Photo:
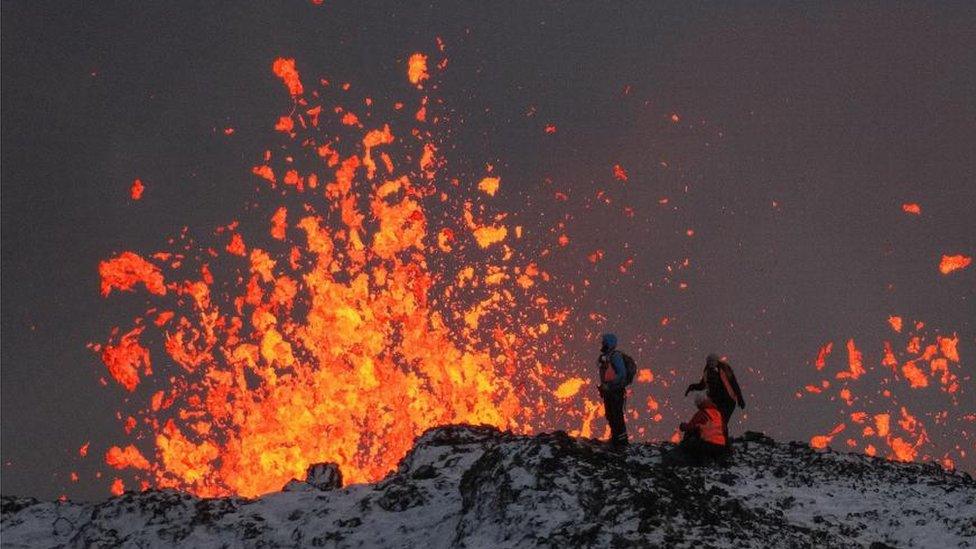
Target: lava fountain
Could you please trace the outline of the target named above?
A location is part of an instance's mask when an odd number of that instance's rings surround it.
[[[350,96],[349,87],[320,79],[314,88],[304,81],[293,59],[278,58],[271,67],[291,98],[290,112],[279,117],[274,127],[286,144],[268,149],[252,171],[274,203],[268,216],[250,211],[197,242],[185,228],[166,250],[148,254],[124,251],[99,264],[103,296],[132,291],[146,292],[152,305],[127,328],[114,328],[107,342],[92,344],[113,379],[130,395],[131,410],[118,413],[126,434],[140,444],[109,448],[105,460],[112,468],[133,470],[142,487],[173,487],[206,497],[231,494],[253,496],[276,490],[315,461],[337,461],[348,483],[375,481],[391,470],[425,428],[452,422],[482,423],[524,432],[533,429],[533,414],[549,391],[538,391],[552,375],[549,330],[567,319],[567,310],[553,307],[543,288],[550,275],[515,250],[522,228],[506,226],[504,212],[491,212],[490,202],[502,179],[489,171],[471,183],[448,177],[448,160],[441,155],[442,104],[429,92],[436,90],[431,73],[446,66],[446,57],[430,68],[427,55],[416,53],[404,65],[409,98],[382,107],[368,97],[357,98],[358,110],[325,98]],[[121,493],[126,483],[116,477],[112,490]]]

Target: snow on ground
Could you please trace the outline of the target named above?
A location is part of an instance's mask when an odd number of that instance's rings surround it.
[[[948,473],[933,465],[893,463],[863,456],[816,451],[801,443],[780,444],[755,433],[736,441],[734,457],[723,467],[665,467],[660,456],[673,447],[669,444],[635,444],[622,453],[609,452],[602,443],[571,438],[562,433],[520,437],[485,427],[450,426],[425,432],[394,473],[378,483],[323,491],[307,485],[253,500],[230,498],[204,500],[173,491],[130,492],[101,503],[40,502],[27,498],[3,497],[1,541],[4,547],[424,547],[676,547],[976,547],[976,484],[968,475]]]

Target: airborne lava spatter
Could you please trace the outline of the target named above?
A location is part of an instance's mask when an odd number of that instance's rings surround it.
[[[210,244],[196,245],[183,238],[173,244],[181,249],[146,257],[127,251],[101,263],[102,294],[147,288],[155,305],[128,330],[115,329],[108,343],[95,345],[114,379],[136,399],[139,387],[151,377],[153,390],[145,405],[120,416],[132,437],[152,443],[141,451],[132,445],[110,448],[105,459],[112,468],[132,468],[143,486],[175,487],[206,496],[233,494],[252,496],[275,490],[315,461],[338,461],[347,482],[375,481],[391,470],[425,428],[452,422],[482,423],[523,431],[533,429],[535,389],[553,380],[545,338],[550,326],[564,322],[566,313],[551,307],[540,282],[549,275],[514,251],[503,215],[490,215],[485,204],[451,198],[435,133],[437,117],[425,113],[437,104],[427,96],[413,99],[425,115],[379,123],[374,112],[355,114],[340,105],[328,105],[320,98],[336,92],[324,80],[322,89],[309,92],[293,59],[277,59],[272,68],[295,101],[294,111],[279,118],[274,128],[291,138],[286,150],[268,151],[252,173],[265,181],[278,203],[269,219],[253,220],[269,238],[256,238],[248,221],[219,228]],[[410,56],[408,78],[419,90],[429,77],[425,55]],[[499,177],[484,177],[479,185],[489,197],[498,189]],[[480,249],[476,259],[466,259],[466,248]],[[112,492],[122,491],[122,480],[114,480]],[[431,203],[446,214],[435,217]]]
[[[812,436],[810,446],[823,449],[843,434],[847,436],[844,446],[871,455],[879,454],[878,447],[888,449],[880,454],[887,459],[936,461],[951,469],[973,449],[973,430],[976,425],[976,416],[957,413],[962,400],[968,398],[966,387],[973,378],[962,369],[958,349],[959,337],[956,333],[949,336],[927,333],[923,322],[915,322],[909,331],[901,316],[890,316],[888,323],[901,342],[884,341],[881,354],[862,353],[851,338],[847,343],[847,369],[835,373],[832,379],[823,379],[820,385],[807,385],[804,391],[820,398],[833,398],[829,391],[835,381],[837,395],[846,408],[840,408],[840,414],[844,419],[825,434]],[[911,409],[912,392],[925,391],[929,410],[915,414]],[[815,363],[818,372],[822,372],[827,364],[833,343],[828,343],[820,351]],[[936,435],[956,437],[954,448],[947,449],[934,443],[931,437]],[[803,398],[804,392],[798,392],[796,397]]]

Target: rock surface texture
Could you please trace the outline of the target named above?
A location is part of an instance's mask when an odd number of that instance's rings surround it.
[[[976,547],[976,484],[968,475],[949,473],[934,465],[895,463],[859,455],[817,451],[798,443],[782,444],[752,432],[734,442],[735,455],[726,466],[701,468],[661,466],[661,457],[671,444],[635,444],[619,454],[607,450],[602,443],[572,438],[563,433],[517,436],[486,427],[452,426],[433,429],[421,436],[395,472],[376,484],[341,487],[341,474],[333,464],[310,466],[305,482],[292,480],[285,491],[252,500],[236,498],[202,499],[174,491],[127,493],[100,503],[42,502],[27,498],[2,497],[2,538],[4,547],[424,547],[788,547]]]

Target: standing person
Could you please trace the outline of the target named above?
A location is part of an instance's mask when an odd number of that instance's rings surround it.
[[[604,402],[605,415],[611,429],[610,445],[615,448],[620,448],[628,445],[628,438],[624,416],[626,393],[626,387],[628,380],[627,367],[622,353],[616,349],[617,343],[617,337],[611,333],[602,335],[600,354],[598,361],[600,382],[599,390]]]
[[[728,423],[737,403],[740,408],[745,409],[745,402],[734,374],[729,364],[725,362],[716,354],[708,354],[702,378],[698,383],[692,384],[686,389],[685,396],[690,392],[706,389],[708,398],[712,401],[722,415],[724,435],[728,436]]]

